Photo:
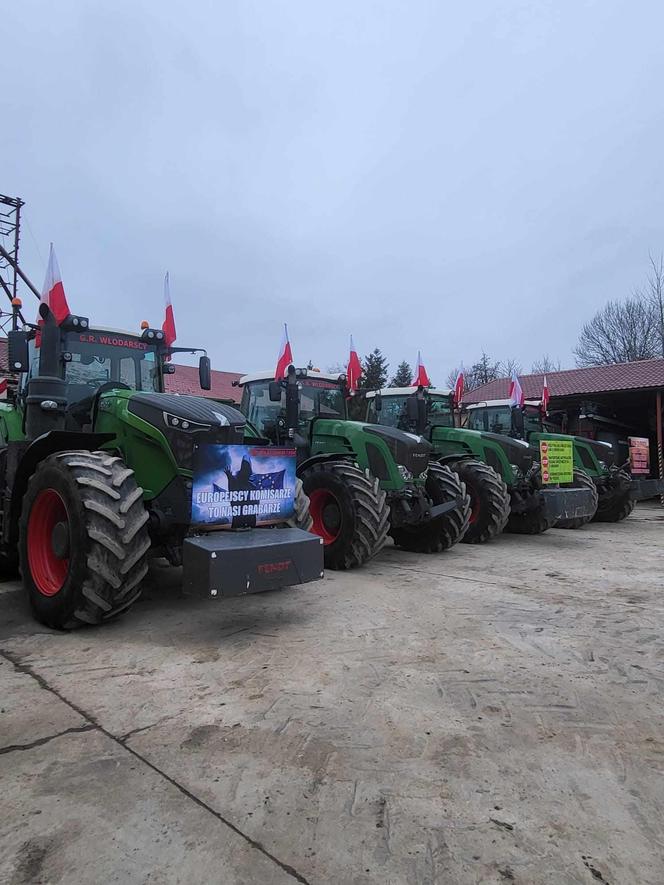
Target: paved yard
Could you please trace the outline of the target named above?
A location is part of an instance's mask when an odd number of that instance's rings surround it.
[[[540,538],[506,536],[482,549],[463,545],[436,558],[388,551],[360,574],[329,573],[324,581],[306,587],[227,601],[192,601],[180,597],[176,571],[155,568],[143,599],[128,616],[103,628],[59,634],[32,623],[16,584],[0,585],[0,881],[11,883],[359,883],[478,883],[660,885],[664,880],[664,583],[662,572],[664,517],[660,509],[643,507],[621,526],[595,525],[578,532],[551,531]]]

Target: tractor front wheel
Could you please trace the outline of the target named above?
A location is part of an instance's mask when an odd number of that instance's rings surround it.
[[[580,469],[574,469],[573,473],[574,479],[573,487],[590,489],[592,493],[594,501],[593,512],[587,516],[565,519],[561,519],[555,522],[554,527],[564,529],[579,529],[593,519],[598,505],[598,493],[595,483],[589,475]]]
[[[468,528],[471,512],[470,496],[467,494],[465,485],[456,473],[448,467],[433,462],[429,464],[425,490],[433,505],[442,504],[454,500],[458,501],[458,506],[439,517],[422,524],[401,527],[391,532],[395,545],[411,552],[428,553],[426,554],[441,552],[450,548],[461,540]]]
[[[471,459],[457,462],[452,467],[465,485],[471,501],[471,509],[469,526],[463,537],[463,543],[478,544],[485,543],[503,532],[510,516],[510,495],[506,484],[497,472],[491,467],[483,462]]]
[[[385,544],[389,527],[389,505],[377,479],[351,461],[320,461],[304,471],[302,478],[304,492],[308,495],[312,526],[310,530],[321,537],[324,543],[324,563],[326,568],[340,570],[358,567],[375,556]]]
[[[635,506],[635,501],[631,494],[631,476],[625,471],[621,469],[616,471],[612,477],[612,483],[609,489],[600,494],[596,513],[593,521],[604,522],[617,522],[621,521],[631,514]]]
[[[50,455],[40,464],[30,480],[23,502],[19,531],[19,551],[21,574],[35,617],[50,628],[69,629],[85,623],[97,624],[127,609],[140,595],[139,586],[148,569],[147,556],[150,545],[147,528],[148,514],[143,504],[142,491],[136,484],[133,473],[120,458],[107,452],[69,451]]]

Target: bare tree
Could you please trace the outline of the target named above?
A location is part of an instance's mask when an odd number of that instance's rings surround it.
[[[531,373],[536,374],[545,374],[558,371],[561,371],[562,367],[560,361],[554,361],[548,354],[544,354],[540,359],[533,362],[531,369]]]
[[[650,253],[649,257],[651,269],[647,282],[647,289],[644,297],[649,304],[655,315],[659,348],[658,356],[664,357],[664,256],[661,252],[657,260]]]
[[[522,364],[517,360],[513,358],[506,359],[508,360],[503,361],[498,364],[500,375],[503,377],[511,377],[514,372],[518,376],[522,371]]]
[[[636,293],[623,301],[610,301],[587,323],[583,326],[577,345],[574,349],[577,365],[583,367],[648,359],[659,355],[661,342],[656,314],[648,300]]]

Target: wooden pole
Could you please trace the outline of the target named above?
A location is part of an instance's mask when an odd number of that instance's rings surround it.
[[[657,390],[656,395],[656,411],[657,433],[657,444],[658,464],[659,476],[660,482],[664,477],[664,459],[663,454],[662,429],[662,399],[661,390]],[[660,503],[664,507],[664,491],[660,496]]]

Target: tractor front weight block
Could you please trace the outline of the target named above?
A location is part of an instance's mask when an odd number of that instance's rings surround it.
[[[584,488],[552,488],[548,489],[542,489],[540,493],[545,503],[545,512],[548,519],[555,521],[562,519],[573,519],[593,516],[596,509],[596,504],[591,490]]]
[[[631,496],[635,501],[645,500],[659,496],[664,492],[664,481],[656,478],[632,478],[631,483]]]
[[[235,531],[220,530],[184,539],[183,547],[183,588],[186,593],[210,598],[241,595],[266,591],[317,580],[323,577],[323,540],[317,536],[297,528],[256,529]]]

